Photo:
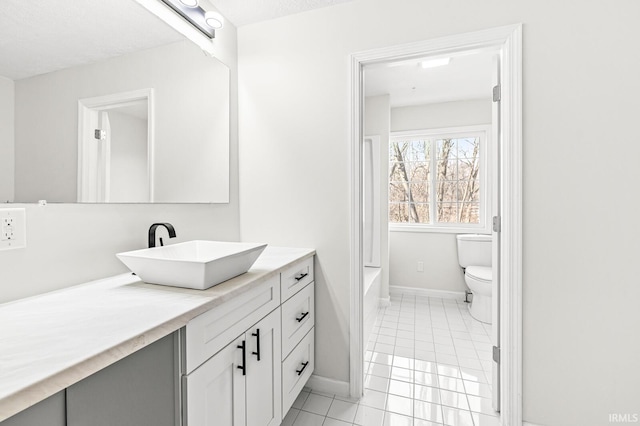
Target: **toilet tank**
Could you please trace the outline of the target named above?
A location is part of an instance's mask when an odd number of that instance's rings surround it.
[[[460,234],[456,236],[457,238],[457,243],[458,259],[460,267],[477,266],[492,266],[492,239],[491,235],[475,234]]]

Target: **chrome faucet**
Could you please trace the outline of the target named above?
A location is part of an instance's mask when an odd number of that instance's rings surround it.
[[[149,249],[156,246],[155,242],[156,238],[156,229],[161,226],[166,228],[168,232],[170,238],[176,238],[176,233],[174,227],[169,223],[155,223],[149,228],[148,235],[148,243]],[[159,239],[161,247],[163,245],[163,240],[161,236]]]

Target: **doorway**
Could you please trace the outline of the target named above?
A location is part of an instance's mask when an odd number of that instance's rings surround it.
[[[363,392],[365,342],[363,317],[367,310],[364,305],[363,276],[363,187],[362,162],[364,149],[362,143],[366,130],[363,126],[364,117],[365,67],[382,66],[410,61],[433,61],[448,57],[462,56],[470,53],[494,50],[499,58],[496,68],[496,76],[499,80],[494,125],[495,136],[500,142],[494,155],[497,180],[494,186],[494,201],[502,199],[502,204],[496,204],[489,210],[496,219],[490,223],[494,234],[495,247],[494,278],[500,299],[496,299],[495,315],[503,326],[494,333],[496,347],[491,357],[496,361],[496,373],[502,373],[499,379],[494,376],[497,387],[502,391],[494,402],[500,405],[502,419],[507,424],[521,424],[521,269],[521,107],[521,26],[517,25],[361,53],[352,56],[352,195],[352,251],[351,274],[352,279],[351,316],[351,366],[350,389],[352,397],[361,397]]]
[[[78,138],[78,202],[117,202],[121,203],[134,202],[153,202],[153,151],[154,146],[153,129],[153,88],[78,100],[79,123]]]

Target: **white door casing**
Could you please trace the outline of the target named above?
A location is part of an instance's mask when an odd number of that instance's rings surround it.
[[[492,82],[494,89],[492,108],[491,156],[492,198],[491,214],[496,221],[492,226],[492,325],[491,342],[494,348],[500,348],[500,341],[499,337],[500,323],[499,307],[500,301],[500,217],[500,184],[501,180],[500,169],[500,141],[501,137],[500,114],[500,55],[495,55],[493,59]],[[492,390],[492,405],[495,411],[500,411],[500,385],[493,385]],[[494,358],[492,365],[492,385],[500,383],[500,375],[499,362]]]

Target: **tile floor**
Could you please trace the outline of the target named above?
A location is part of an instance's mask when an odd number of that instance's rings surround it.
[[[305,388],[283,421],[282,426],[429,426],[433,425],[490,426],[499,425],[499,419],[491,406],[491,347],[490,340],[491,326],[480,323],[470,316],[465,303],[447,299],[409,295],[392,295],[390,306],[380,309],[365,355],[365,394],[361,400],[356,401],[321,393]]]

